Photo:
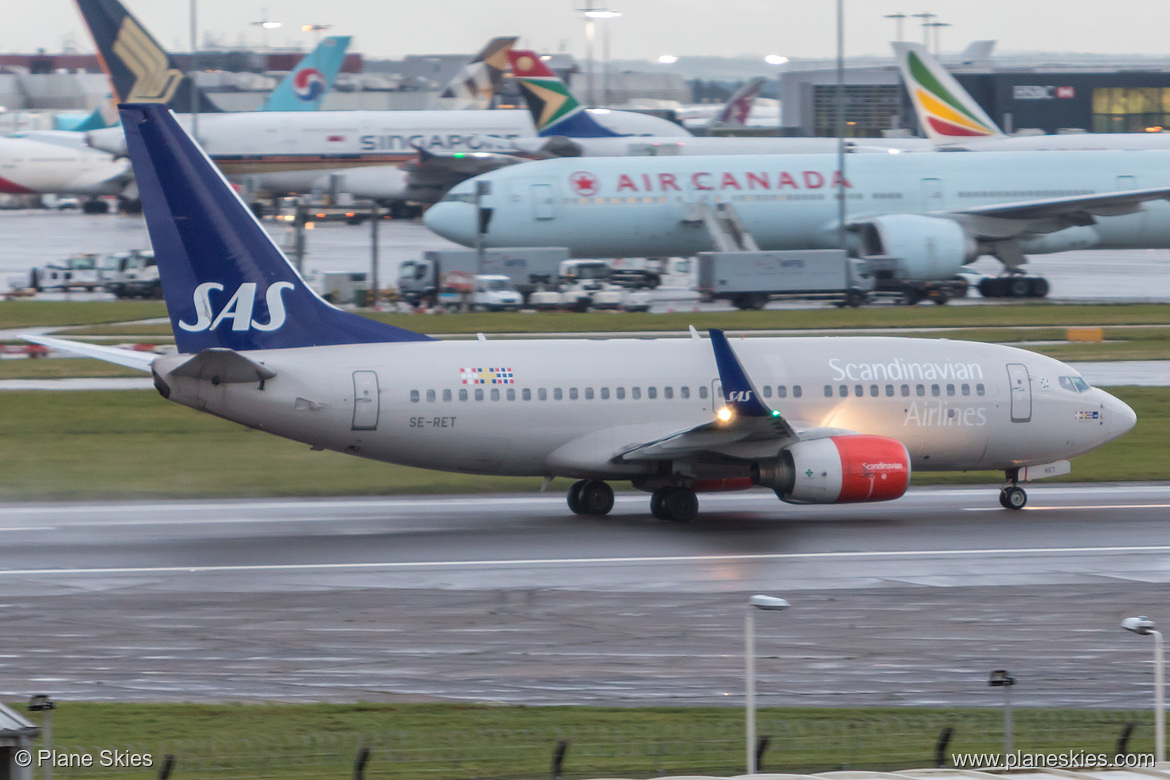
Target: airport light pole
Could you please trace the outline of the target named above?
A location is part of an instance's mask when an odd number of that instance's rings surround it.
[[[321,33],[330,29],[334,25],[322,24],[305,24],[301,26],[301,32],[311,32],[314,36],[314,45],[320,44]]]
[[[42,735],[42,744],[45,750],[52,750],[52,712],[57,704],[47,695],[39,694],[31,697],[27,706],[28,710],[34,712],[43,712]],[[51,780],[52,774],[52,761],[46,761],[42,764],[45,780]]]
[[[929,49],[929,24],[931,20],[937,17],[937,14],[929,13],[921,13],[917,14],[911,14],[912,17],[922,19],[923,33],[923,45]]]
[[[777,111],[778,115],[777,120],[778,136],[783,136],[783,120],[780,101],[783,82],[783,66],[789,62],[788,58],[777,54],[770,54],[764,57],[765,63],[777,67],[777,83],[778,87],[777,96]]]
[[[836,90],[836,121],[837,149],[837,177],[838,217],[837,240],[838,247],[843,251],[847,250],[846,241],[846,208],[845,173],[845,107],[844,84],[844,13],[843,0],[836,0],[836,25],[837,51],[836,74],[837,79]]]
[[[754,595],[749,600],[745,616],[745,662],[746,696],[745,740],[746,744],[746,774],[756,774],[757,764],[755,748],[756,736],[754,620],[754,610],[779,611],[789,607],[789,603],[781,598],[764,595]]]
[[[894,19],[896,23],[896,42],[903,42],[903,24],[907,15],[903,13],[887,14],[882,18],[890,19]]]
[[[1150,635],[1154,637],[1155,707],[1155,758],[1156,766],[1162,765],[1165,761],[1165,711],[1164,688],[1164,663],[1163,640],[1161,632],[1157,630],[1154,621],[1145,616],[1129,617],[1123,620],[1121,625],[1124,629],[1140,635]]]
[[[200,94],[194,80],[194,74],[198,71],[197,64],[198,55],[197,36],[197,0],[189,0],[189,28],[191,51],[191,60],[189,66],[192,89],[189,91],[192,96],[191,115],[191,136],[198,145],[199,139],[198,127]]]
[[[941,55],[941,28],[951,26],[951,23],[937,22],[931,22],[923,26],[933,29],[934,33],[934,53],[937,58]]]
[[[990,675],[988,683],[990,687],[1002,687],[1004,696],[1004,755],[1010,755],[1014,750],[1014,739],[1010,691],[1016,680],[1005,670],[993,670]]]
[[[604,9],[594,9],[591,0],[587,0],[587,7],[579,10],[585,18],[586,26],[587,91],[589,107],[596,107],[596,97],[594,89],[594,69],[593,48],[595,37],[595,21],[600,20],[607,20],[620,17],[622,13]],[[604,51],[606,72],[605,87],[608,93],[608,27],[605,32],[604,45]]]

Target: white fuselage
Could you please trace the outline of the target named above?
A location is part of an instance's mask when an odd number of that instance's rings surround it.
[[[418,156],[418,148],[437,153],[513,152],[516,140],[538,137],[528,110],[402,111],[250,112],[202,115],[197,119],[197,141],[228,177],[267,190],[305,192],[328,185],[330,175],[347,175],[346,190],[359,197],[394,198],[405,193],[405,175],[395,167]],[[634,112],[601,111],[590,112],[599,123],[620,134],[687,137],[688,131],[664,119]],[[116,153],[124,153],[125,141],[119,128],[88,132],[91,145]],[[194,127],[190,115],[179,115],[180,124],[189,131]],[[360,171],[373,166],[371,173]]]
[[[616,462],[623,449],[710,422],[722,402],[711,342],[706,339],[609,340],[437,341],[258,351],[244,354],[275,372],[266,382],[220,383],[171,374],[189,355],[161,358],[154,367],[174,401],[313,446],[423,468],[491,474],[631,478],[648,473],[662,464]],[[1074,369],[1048,357],[997,345],[918,339],[826,337],[734,339],[734,350],[765,401],[797,428],[841,429],[890,437],[905,444],[916,470],[1000,469],[1053,462],[1091,450],[1131,428],[1135,417],[1126,405],[1098,388],[1073,389]],[[722,454],[748,460],[768,454],[729,447]]]
[[[494,209],[485,246],[566,246],[575,257],[691,255],[716,248],[698,209],[701,203],[730,202],[762,250],[829,248],[837,246],[836,155],[763,155],[668,158],[642,157],[548,160],[502,169],[456,186],[426,214],[426,224],[439,235],[469,246],[475,243],[474,181],[491,181],[492,189],[481,205]],[[871,154],[846,156],[847,222],[888,214],[944,214],[981,206],[1170,186],[1170,151],[1048,152],[965,154]],[[1060,232],[1025,234],[1021,244],[1027,254],[1081,248],[1161,248],[1170,246],[1170,205],[1158,201],[1146,203],[1138,213],[1107,217]]]
[[[130,164],[126,158],[118,159],[107,153],[78,144],[54,143],[19,137],[0,137],[0,193],[31,194],[110,195],[121,193],[130,179]]]

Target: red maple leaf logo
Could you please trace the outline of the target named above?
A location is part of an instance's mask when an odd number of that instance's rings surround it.
[[[594,175],[587,172],[576,172],[569,177],[570,183],[577,194],[583,196],[591,196],[596,194],[599,188],[599,179]]]

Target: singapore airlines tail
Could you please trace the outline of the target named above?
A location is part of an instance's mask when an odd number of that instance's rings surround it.
[[[479,53],[456,74],[439,95],[439,101],[443,108],[460,110],[473,109],[490,109],[508,66],[508,53],[519,39],[515,36],[494,37]]]
[[[251,212],[201,149],[184,133],[169,110],[155,103],[121,105],[120,113],[141,196],[145,216],[178,349],[185,354],[210,349],[250,350],[348,344],[429,340],[429,337],[340,310],[317,296],[300,277]]]
[[[259,111],[295,111],[318,110],[325,96],[332,87],[345,58],[346,51],[351,41],[351,36],[331,36],[325,38],[289,72],[261,106]]]
[[[77,4],[96,43],[99,59],[112,84],[119,102],[164,103],[180,113],[218,113],[222,112],[176,65],[171,58],[118,0],[77,0]]]
[[[1003,137],[1003,133],[977,103],[921,44],[904,42],[892,43],[898,60],[904,83],[915,109],[922,129],[938,147],[969,141],[975,138]]]
[[[510,50],[508,54],[514,76],[527,103],[540,136],[565,136],[577,138],[617,137],[621,135],[602,126],[593,119],[569,90],[566,84],[542,62],[539,55],[530,50]]]

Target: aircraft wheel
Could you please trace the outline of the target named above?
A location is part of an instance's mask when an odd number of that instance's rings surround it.
[[[681,523],[690,522],[696,517],[699,505],[695,492],[688,488],[676,487],[669,490],[663,497],[661,504],[663,519]]]
[[[650,510],[653,517],[659,520],[667,520],[668,518],[665,513],[664,506],[665,496],[675,488],[669,487],[657,488],[652,494],[650,501]]]
[[[582,490],[586,484],[586,481],[582,480],[574,483],[569,489],[567,495],[567,502],[570,509],[574,514],[585,514],[581,504],[581,496]]]
[[[995,298],[1002,297],[1003,293],[1003,280],[995,277],[989,277],[981,280],[979,286],[980,294],[985,298]]]
[[[903,293],[903,301],[905,305],[912,306],[916,305],[922,298],[922,294],[920,290],[912,287],[907,287]]]
[[[1017,298],[1022,298],[1029,297],[1032,289],[1031,280],[1026,277],[1015,277],[1007,280],[1007,291],[1010,297]]]
[[[607,515],[613,507],[614,499],[612,488],[605,482],[597,480],[591,480],[584,483],[580,492],[579,501],[582,513],[597,516]]]
[[[937,305],[944,305],[949,301],[949,293],[944,289],[939,288],[931,291],[930,300]]]
[[[1000,495],[1000,503],[1005,508],[1015,510],[1019,510],[1025,507],[1027,503],[1027,494],[1023,489],[1015,485],[1002,489]]]
[[[1044,277],[1037,277],[1032,280],[1031,296],[1037,298],[1045,298],[1049,292],[1049,283]]]

